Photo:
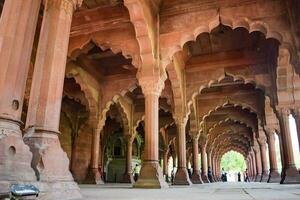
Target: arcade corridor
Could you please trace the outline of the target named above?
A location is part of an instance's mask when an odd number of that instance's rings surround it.
[[[207,199],[300,199],[299,193],[300,175],[299,171],[300,119],[300,0],[0,0],[0,193],[8,192],[13,184],[31,184],[40,189],[40,200],[117,199],[170,199],[174,200]],[[219,183],[224,173],[222,159],[231,150],[239,154],[239,168],[226,167],[226,170],[246,174],[251,183]],[[291,132],[290,119],[294,120]]]

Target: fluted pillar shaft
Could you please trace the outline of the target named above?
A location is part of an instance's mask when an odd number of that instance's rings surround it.
[[[201,184],[203,183],[201,178],[199,162],[199,146],[198,137],[194,136],[193,139],[193,172],[191,181],[195,184]]]
[[[180,118],[176,120],[177,130],[177,139],[178,157],[178,167],[173,184],[176,185],[190,185],[191,183],[187,170],[186,165],[186,134],[185,130],[186,126],[186,120],[182,118]]]
[[[206,148],[206,144],[202,144],[201,147],[201,169],[202,167],[201,173],[201,177],[203,182],[205,183],[209,183],[209,180],[207,174],[207,161]]]
[[[255,181],[257,175],[257,171],[256,160],[255,154],[252,150],[251,152],[251,156],[252,160],[251,158],[252,162],[253,170],[253,175],[252,180]]]
[[[267,182],[269,177],[269,173],[267,172],[269,172],[267,159],[266,150],[267,152],[266,141],[265,139],[260,139],[259,142],[260,150],[261,154],[262,166],[262,177],[261,182]]]
[[[143,76],[139,78],[139,82],[142,88],[143,93],[145,97],[145,137],[144,158],[138,180],[134,185],[134,187],[139,188],[164,188],[168,186],[163,177],[163,173],[161,168],[159,164],[159,126],[158,122],[159,118],[158,111],[159,113],[159,96],[163,88],[163,84],[158,77],[151,77],[153,76],[145,77]]]
[[[100,130],[98,129],[94,129],[92,140],[91,157],[91,164],[86,182],[92,184],[103,184],[103,181],[101,175],[99,171],[99,158],[101,150],[100,147]]]
[[[293,112],[294,113],[292,113],[295,120],[297,131],[298,140],[299,150],[300,152],[300,108],[296,108]]]
[[[46,183],[51,186],[47,194],[57,199],[71,199],[82,198],[78,186],[74,181],[69,169],[69,160],[65,152],[62,150],[58,136],[59,134],[59,126],[62,97],[69,39],[71,25],[73,12],[80,2],[77,0],[48,0],[46,2],[36,57],[33,76],[27,117],[26,122],[26,134],[24,140],[29,145],[33,155],[32,166],[35,171],[38,178],[41,182]]]
[[[125,171],[124,173],[122,182],[125,183],[134,183],[134,179],[132,173],[132,151],[133,139],[131,135],[126,135],[125,140],[126,138],[126,162]]]
[[[261,181],[262,173],[262,168],[261,155],[259,147],[257,146],[254,150],[255,154],[256,166],[256,170],[257,174],[256,175],[255,182],[259,182]]]
[[[270,166],[270,170],[268,182],[272,183],[279,182],[280,182],[280,176],[278,172],[277,160],[276,156],[275,141],[275,133],[270,131],[268,131],[267,137],[268,135],[268,140],[269,154]]]
[[[18,0],[6,0],[2,10],[0,22],[0,61],[1,65],[0,70],[0,152],[0,193],[8,191],[11,183],[34,181],[36,180],[34,172],[30,165],[32,157],[28,146],[24,144],[20,128],[21,124],[21,116],[26,82],[30,64],[30,60],[37,22],[41,1],[39,0],[28,0],[24,1]],[[12,159],[13,156],[18,159]]]
[[[281,108],[278,113],[279,115],[279,121],[281,132],[281,138],[283,154],[284,162],[282,174],[282,178],[281,183],[300,183],[300,176],[298,171],[295,165],[294,155],[293,151],[292,142],[289,124],[289,116],[291,113],[290,109],[286,108]]]
[[[168,166],[169,162],[168,164],[168,158],[169,150],[167,149],[165,149],[163,155],[163,173],[166,177],[167,180],[168,178],[167,179],[168,174]]]

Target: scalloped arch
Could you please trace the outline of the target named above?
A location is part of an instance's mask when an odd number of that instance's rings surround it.
[[[114,104],[119,103],[119,99],[122,97],[124,97],[127,92],[131,92],[139,86],[135,83],[127,89],[125,89],[121,90],[118,94],[116,94],[105,104],[104,108],[99,114],[100,118],[98,123],[97,126],[98,130],[102,130],[105,124],[106,116],[106,115],[109,110],[111,105]],[[119,105],[123,108],[121,109],[125,109],[121,104]],[[126,114],[124,115],[128,116]],[[125,113],[127,112],[123,112]]]
[[[90,90],[82,77],[80,73],[75,70],[71,70],[67,75],[68,78],[74,78],[75,82],[80,85],[81,90],[85,95],[86,98],[89,105],[89,109],[91,118],[89,119],[90,123],[96,123],[98,116],[98,104],[96,100],[94,98],[91,91]]]
[[[98,41],[96,37],[90,36],[89,36],[85,38],[76,46],[70,47],[68,52],[68,56],[72,58],[72,55],[74,52],[79,50],[82,51],[90,44],[93,44],[97,46],[102,50],[104,51],[109,49],[115,54],[121,53],[126,59],[130,58],[132,59],[132,63],[134,67],[139,68],[141,62],[139,56],[136,55],[136,53],[129,51],[123,45],[119,43],[115,44],[111,42],[107,41]]]

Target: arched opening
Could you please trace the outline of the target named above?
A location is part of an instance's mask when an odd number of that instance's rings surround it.
[[[227,181],[230,182],[237,182],[238,180],[238,173],[240,173],[241,178],[241,182],[244,178],[244,173],[246,169],[245,159],[243,155],[235,151],[229,151],[222,156],[221,161],[221,167],[222,171],[224,168],[224,172],[227,173]]]

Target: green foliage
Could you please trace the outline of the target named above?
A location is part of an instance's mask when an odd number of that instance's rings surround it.
[[[228,172],[229,171],[241,172],[245,171],[246,168],[244,158],[241,154],[234,151],[231,151],[225,154],[224,154],[221,160],[221,168],[225,168],[223,169]]]

